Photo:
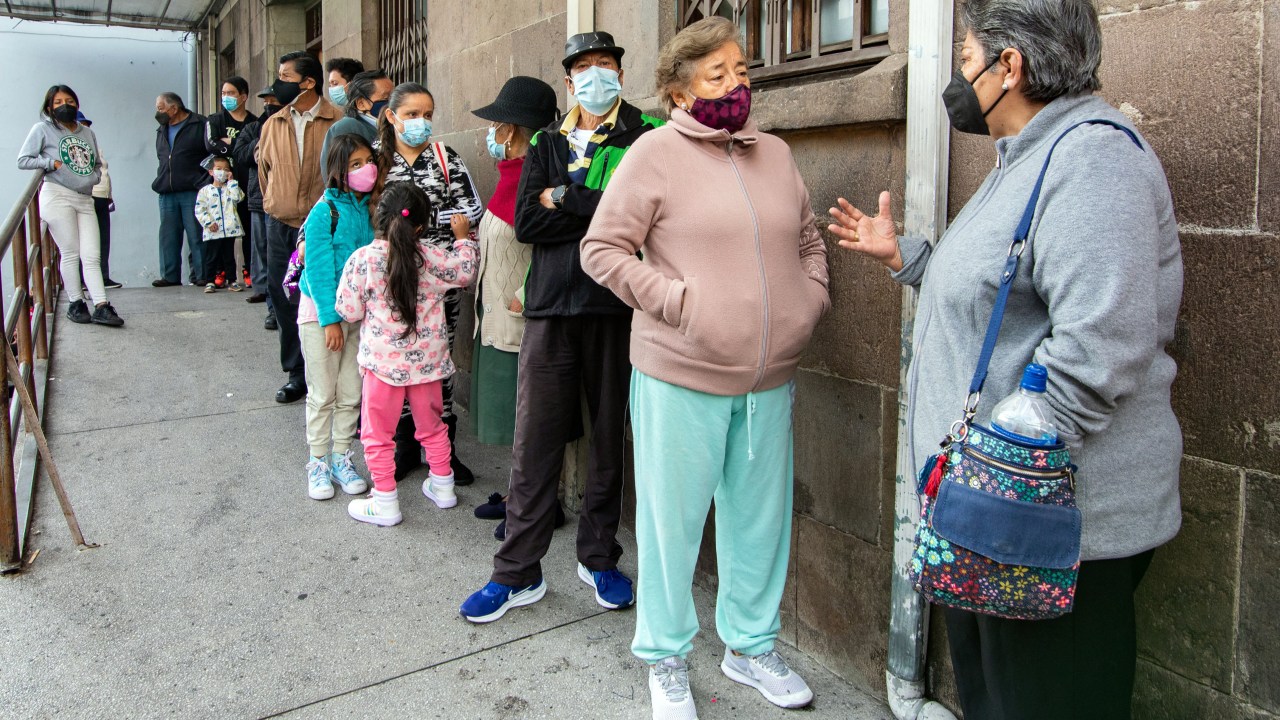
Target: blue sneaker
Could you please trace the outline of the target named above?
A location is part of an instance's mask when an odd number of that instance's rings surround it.
[[[329,460],[332,479],[340,486],[343,492],[349,495],[361,494],[369,490],[366,482],[359,474],[351,460],[353,451],[348,450],[343,453],[331,453]]]
[[[586,583],[592,586],[595,591],[596,602],[602,607],[609,609],[617,609],[631,606],[634,602],[634,595],[632,587],[632,581],[616,569],[604,571],[590,571],[583,564],[578,563],[578,576]]]
[[[546,592],[545,579],[541,579],[536,584],[521,588],[490,582],[484,587],[470,596],[460,607],[460,614],[467,620],[474,623],[488,623],[501,618],[509,609],[532,604],[542,599]]]

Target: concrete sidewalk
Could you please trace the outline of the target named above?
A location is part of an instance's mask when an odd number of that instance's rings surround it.
[[[560,531],[544,564],[550,588],[546,599],[488,626],[472,626],[456,614],[459,602],[486,581],[491,567],[493,522],[476,520],[470,510],[505,485],[510,451],[461,438],[460,454],[478,474],[476,485],[460,489],[457,509],[440,511],[419,492],[425,469],[400,483],[404,524],[387,530],[350,521],[344,496],[320,503],[305,497],[303,404],[277,405],[273,392],[282,383],[275,334],[262,330],[263,305],[246,305],[243,293],[205,294],[187,287],[114,291],[111,299],[128,325],[122,330],[58,322],[45,428],[86,537],[101,549],[75,551],[48,481],[41,480],[32,545],[40,554],[24,573],[0,579],[0,717],[151,718],[363,717],[484,718],[649,718],[645,668],[629,652],[634,613],[602,611],[577,576],[571,531]],[[720,674],[711,595],[698,591],[704,631],[690,664],[701,718],[793,718]],[[791,648],[780,648],[815,689],[812,718],[891,718],[886,708]],[[624,532],[624,572],[635,574],[634,537]]]

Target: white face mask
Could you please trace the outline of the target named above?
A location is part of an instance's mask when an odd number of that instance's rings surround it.
[[[214,180],[220,183],[226,183],[230,175],[228,171],[219,169],[213,171]]]

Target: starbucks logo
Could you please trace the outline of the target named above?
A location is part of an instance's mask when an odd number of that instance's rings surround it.
[[[60,143],[59,154],[64,167],[79,176],[88,176],[92,174],[95,164],[94,152],[92,146],[75,135],[68,135],[63,137]]]

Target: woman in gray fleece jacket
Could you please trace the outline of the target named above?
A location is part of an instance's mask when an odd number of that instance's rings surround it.
[[[1019,621],[945,609],[952,659],[966,718],[1128,718],[1136,653],[1133,594],[1156,548],[1175,536],[1180,524],[1178,484],[1182,437],[1169,397],[1177,366],[1164,349],[1172,338],[1184,280],[1177,227],[1165,173],[1151,147],[1106,124],[1089,124],[1070,130],[1053,153],[977,412],[977,421],[986,422],[995,403],[1015,390],[1022,368],[1032,360],[1048,368],[1047,399],[1076,465],[1077,500],[1082,514],[1081,562],[1073,612],[1053,620]],[[1102,41],[1095,9],[1089,0],[968,0],[961,12],[968,31],[958,71],[943,98],[955,129],[995,136],[996,166],[936,245],[896,235],[887,192],[881,195],[878,217],[866,216],[841,198],[831,228],[845,246],[886,264],[898,282],[920,288],[905,431],[917,469],[959,417],[996,297],[999,277],[1017,225],[1053,142],[1075,124],[1100,118],[1133,129],[1126,117],[1096,95]]]
[[[44,179],[39,195],[40,216],[47,224],[61,255],[60,272],[69,301],[68,316],[73,322],[99,324],[115,327],[125,324],[107,300],[100,264],[100,238],[92,191],[100,180],[102,163],[94,133],[85,125],[77,121],[79,106],[78,98],[72,89],[64,85],[54,85],[47,91],[41,109],[41,119],[33,126],[19,153],[18,169],[43,171]],[[83,279],[95,307],[91,313],[84,303],[80,267],[83,261]]]

